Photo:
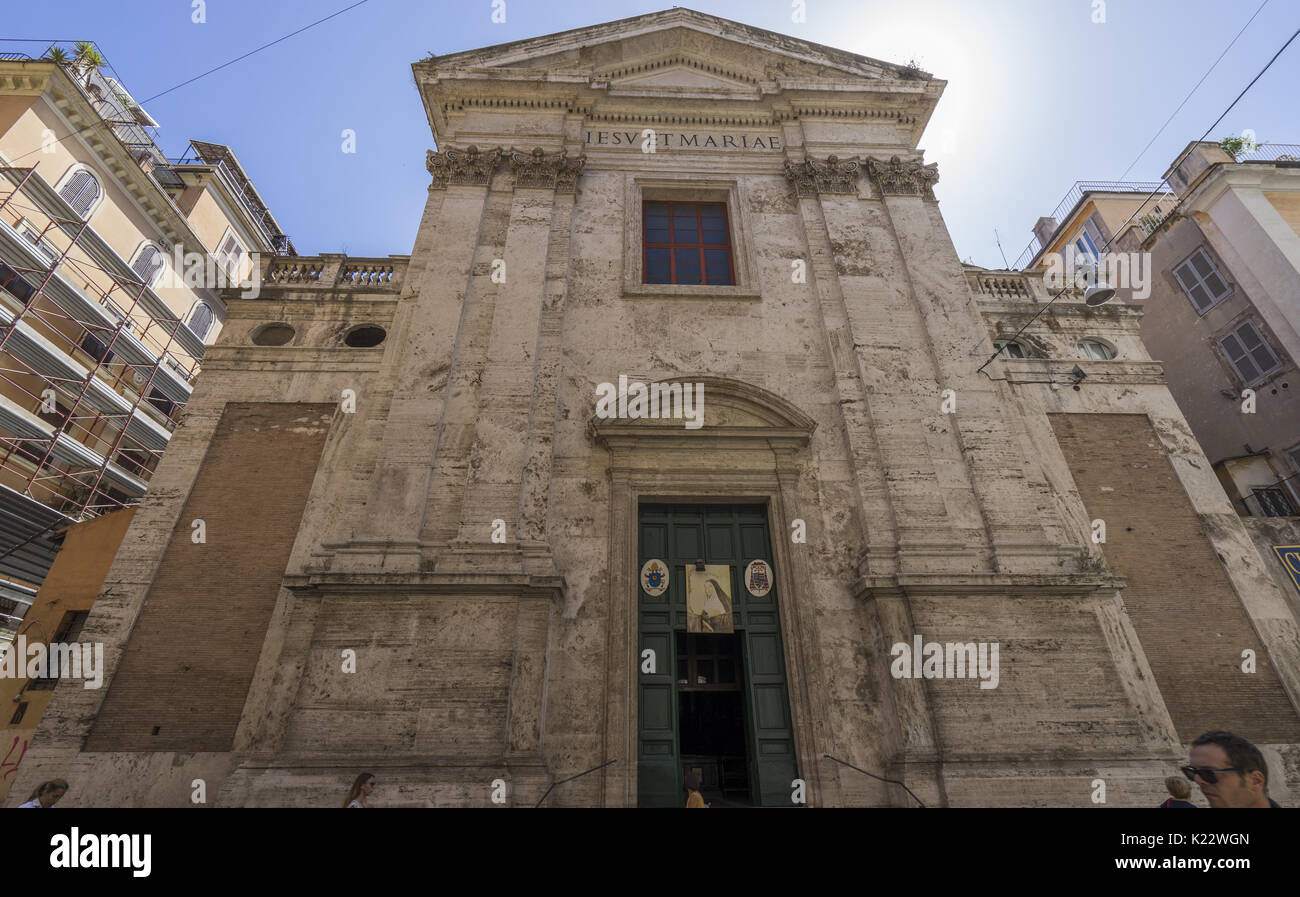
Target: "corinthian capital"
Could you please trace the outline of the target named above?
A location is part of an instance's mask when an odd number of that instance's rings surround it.
[[[857,180],[860,163],[854,160],[840,160],[836,155],[830,155],[823,162],[810,157],[800,162],[786,161],[785,166],[785,173],[799,195],[812,195],[826,193],[838,193],[857,194]]]
[[[531,187],[553,189],[560,193],[572,193],[585,162],[584,154],[574,158],[567,157],[564,150],[549,154],[539,147],[527,154],[516,152],[510,153],[510,166],[514,173],[514,187]]]
[[[472,145],[464,150],[428,151],[426,157],[426,166],[433,178],[433,186],[439,188],[451,185],[488,185],[494,170],[502,155],[502,149],[496,148],[484,152]]]
[[[877,183],[883,195],[902,195],[919,196],[926,199],[934,199],[932,188],[939,179],[936,162],[925,166],[917,161],[903,161],[897,156],[892,156],[888,162],[870,158],[866,160],[869,175]]]

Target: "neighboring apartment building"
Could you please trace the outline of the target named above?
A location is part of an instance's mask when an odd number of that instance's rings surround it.
[[[1197,142],[1185,148],[1160,182],[1078,182],[1052,216],[1038,219],[1033,240],[1014,268],[1047,269],[1054,256],[1072,252],[1095,257],[1108,242],[1110,253],[1149,253],[1150,296],[1139,300],[1121,283],[1117,301],[1143,303],[1142,336],[1151,354],[1165,365],[1169,387],[1240,515],[1256,517],[1286,517],[1300,514],[1300,243],[1300,146],[1265,144],[1235,159],[1213,142]]]
[[[918,142],[946,84],[923,72],[677,7],[624,20],[420,61],[412,69],[434,138],[424,212],[410,257],[269,259],[258,298],[229,293],[227,323],[151,493],[132,523],[81,636],[106,645],[105,688],[59,686],[7,802],[55,774],[73,782],[68,805],[190,806],[196,777],[214,806],[335,806],[358,770],[379,772],[381,805],[535,805],[681,806],[683,774],[699,770],[712,800],[752,805],[1092,806],[1098,776],[1112,805],[1155,806],[1192,740],[1208,729],[1234,728],[1264,749],[1279,803],[1300,795],[1300,650],[1287,600],[1269,577],[1139,337],[1140,310],[1119,302],[1090,309],[1076,292],[1052,304],[1038,274],[964,268],[952,246]],[[932,648],[899,666],[919,638],[954,664],[937,676]],[[1017,354],[993,352],[1038,310]],[[1239,671],[1245,650],[1258,659],[1255,674]]]
[[[4,41],[0,53],[0,645],[13,637],[51,565],[64,529],[82,520],[139,502],[194,386],[206,345],[215,339],[227,317],[215,270],[237,279],[253,273],[255,256],[294,251],[228,147],[195,141],[187,157],[169,162],[152,139],[156,124],[136,102],[93,44],[64,42],[47,45]]]
[[[1150,252],[1155,274],[1141,332],[1151,354],[1164,362],[1170,388],[1239,513],[1255,517],[1291,517],[1300,515],[1300,146],[1271,144],[1235,159],[1214,143],[1200,142],[1187,146],[1164,176],[1180,200],[1158,217],[1141,217],[1116,240],[1119,250]]]

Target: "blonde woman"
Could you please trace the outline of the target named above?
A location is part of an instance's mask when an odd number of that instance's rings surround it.
[[[1172,796],[1160,805],[1161,808],[1196,808],[1196,805],[1188,800],[1191,793],[1190,784],[1183,776],[1170,776],[1165,779],[1165,784],[1168,791]]]

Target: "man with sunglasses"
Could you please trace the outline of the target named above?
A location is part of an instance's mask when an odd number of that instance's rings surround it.
[[[1212,808],[1259,807],[1280,807],[1267,794],[1268,773],[1265,760],[1259,749],[1243,738],[1227,731],[1212,731],[1204,734],[1193,741],[1189,753],[1189,765],[1181,768],[1186,778],[1198,784]]]

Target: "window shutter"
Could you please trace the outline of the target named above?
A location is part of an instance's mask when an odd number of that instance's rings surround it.
[[[1252,382],[1260,377],[1260,372],[1254,362],[1249,356],[1240,341],[1236,332],[1227,335],[1221,340],[1221,344],[1237,372],[1247,384]]]
[[[1261,374],[1267,373],[1279,365],[1278,360],[1251,322],[1245,322],[1237,331],[1245,348],[1260,370]]]
[[[153,245],[147,245],[141,251],[132,265],[133,272],[147,285],[152,285],[155,274],[162,265],[163,261],[160,251]]]
[[[212,325],[214,316],[210,308],[204,303],[200,302],[195,307],[190,317],[189,329],[201,340],[205,339]]]
[[[1174,269],[1174,275],[1198,312],[1204,312],[1227,296],[1232,291],[1204,249],[1199,249]]]
[[[82,170],[73,176],[60,192],[60,196],[65,199],[77,214],[84,218],[100,195],[100,184],[91,172]]]
[[[60,197],[70,203],[81,189],[92,176],[88,171],[79,171],[69,180],[59,192]]]

